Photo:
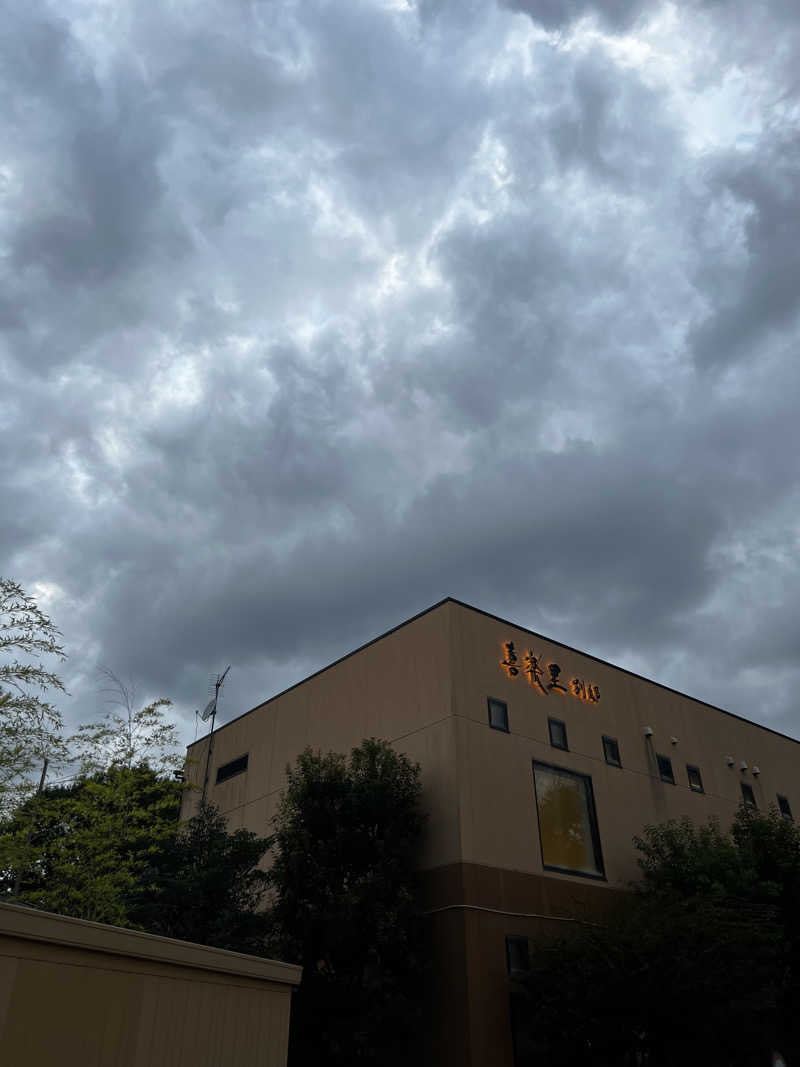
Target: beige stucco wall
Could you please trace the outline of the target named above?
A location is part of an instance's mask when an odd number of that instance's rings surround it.
[[[291,991],[300,982],[301,967],[9,905],[0,904],[0,1064],[75,1067],[286,1067]]]
[[[372,736],[392,742],[395,750],[420,763],[424,805],[431,815],[426,835],[423,867],[459,860],[459,852],[454,730],[451,709],[449,614],[444,606],[396,630],[216,731],[210,770],[208,797],[227,814],[230,828],[244,827],[260,834],[267,834],[286,780],[285,768],[309,745],[322,752],[335,751],[347,754],[365,738]],[[206,738],[189,748],[189,780],[202,787],[207,749]],[[248,752],[248,771],[216,786],[216,768]],[[197,807],[199,790],[186,793],[181,817],[188,818]]]
[[[209,796],[227,813],[231,824],[266,834],[285,780],[284,768],[307,746],[346,753],[368,735],[383,738],[420,763],[424,806],[430,816],[422,865],[436,964],[421,1062],[442,1066],[509,1067],[511,1060],[504,936],[536,936],[567,926],[571,917],[593,915],[637,872],[632,838],[647,824],[686,814],[700,823],[712,814],[729,824],[740,801],[742,780],[751,785],[762,810],[782,793],[800,817],[800,749],[798,743],[456,602],[447,601],[219,730],[212,759]],[[542,869],[531,761],[538,760],[591,776],[606,877],[604,882]],[[570,695],[544,694],[530,686],[523,670],[523,655],[531,646],[544,663],[558,662],[565,686],[576,676],[600,687],[599,703],[587,703]],[[214,788],[216,767],[249,752],[248,772]],[[491,729],[486,712],[489,696],[508,703],[510,733]],[[548,714],[566,722],[570,751],[557,750],[548,743]],[[615,736],[621,748],[622,770],[605,764],[601,735]],[[510,679],[500,664],[505,640],[515,641],[520,674]],[[207,748],[205,740],[190,749],[193,779],[201,785]],[[676,786],[661,782],[657,773],[656,752],[672,758]],[[686,777],[686,763],[700,766],[705,794],[692,793]],[[758,777],[738,770],[741,759],[762,769]],[[183,815],[190,815],[199,795],[187,795]],[[645,725],[654,729],[652,741],[644,739]]]
[[[209,796],[228,815],[229,823],[266,834],[286,781],[285,770],[306,746],[347,753],[369,735],[385,739],[421,765],[423,802],[430,815],[422,869],[460,862],[541,874],[542,869],[531,764],[536,759],[591,776],[608,885],[620,885],[637,874],[632,839],[647,824],[685,815],[702,822],[712,814],[728,825],[741,799],[740,782],[751,784],[759,807],[765,809],[780,793],[788,797],[794,813],[800,814],[799,743],[456,602],[449,600],[217,730],[209,778]],[[523,654],[531,646],[544,664],[558,662],[565,686],[575,675],[601,688],[598,704],[551,692],[548,697],[530,685],[523,671]],[[491,695],[508,703],[510,733],[489,728],[486,701]],[[215,787],[216,767],[249,752],[249,771]],[[561,718],[567,725],[569,752],[554,749],[548,742],[547,716]],[[191,780],[201,786],[208,742],[204,739],[189,748]],[[520,674],[510,679],[501,666],[504,641],[515,641]],[[623,769],[605,764],[601,735],[618,738]],[[671,756],[676,785],[663,784],[658,776],[655,753]],[[705,792],[697,795],[688,788],[686,763],[700,766]],[[183,817],[194,812],[200,792],[186,793]],[[741,761],[760,767],[760,776],[738,770]],[[574,876],[546,872],[547,877],[574,880]],[[646,725],[654,729],[652,740],[643,736]],[[736,761],[732,770],[725,761],[730,754]]]
[[[608,885],[620,884],[637,875],[632,839],[646,824],[686,815],[699,823],[716,814],[724,825],[730,824],[741,799],[741,781],[752,786],[759,808],[766,809],[779,793],[788,797],[794,814],[800,816],[800,743],[589,657],[477,612],[452,603],[453,702],[458,760],[460,831],[463,861],[527,872],[542,872],[531,763],[534,759],[591,775]],[[595,704],[552,692],[547,697],[523,675],[523,654],[531,647],[544,663],[558,662],[565,685],[576,676],[600,686],[600,701]],[[491,696],[508,703],[509,734],[488,726],[487,699]],[[569,752],[556,749],[549,744],[547,721],[549,715],[566,722]],[[620,744],[622,769],[606,764],[602,746],[603,733],[615,737]],[[501,665],[504,641],[514,641],[521,672],[510,678]],[[660,781],[655,753],[671,757],[676,785]],[[705,793],[699,794],[689,790],[686,763],[700,767]],[[548,877],[567,879],[573,876],[547,872]],[[653,729],[652,740],[643,736],[646,725]],[[726,764],[729,754],[737,761],[732,769]],[[748,772],[739,771],[740,760],[748,763]],[[754,764],[761,769],[758,778],[751,773]]]

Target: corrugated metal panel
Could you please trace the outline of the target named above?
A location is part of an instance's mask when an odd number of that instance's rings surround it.
[[[81,945],[74,921],[43,914],[16,916],[23,910],[0,904],[0,968],[0,1064],[57,1064],[67,1067],[286,1067],[286,1040],[291,987],[299,978],[299,969],[153,937],[152,951],[144,952],[140,942],[109,926],[107,952],[99,943],[106,935],[97,924],[87,923],[87,942]],[[135,953],[126,957],[123,946],[132,945]]]

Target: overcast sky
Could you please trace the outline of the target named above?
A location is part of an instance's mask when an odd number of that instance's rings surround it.
[[[214,673],[232,664],[221,708],[223,722],[449,594],[800,739],[800,359],[800,12],[794,0],[286,0],[57,0],[7,0],[0,53],[0,570],[33,592],[65,635],[67,696],[60,703],[69,725],[103,712],[95,671],[101,664],[137,681],[143,698],[170,697],[186,743]]]

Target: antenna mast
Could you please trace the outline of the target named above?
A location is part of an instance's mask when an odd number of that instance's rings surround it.
[[[201,717],[205,722],[211,714],[212,721],[207,756],[201,805],[205,805],[209,774],[210,760],[213,749],[214,727],[219,693],[225,678],[230,668],[230,664],[222,675],[218,675],[215,685],[215,695],[206,707]]]

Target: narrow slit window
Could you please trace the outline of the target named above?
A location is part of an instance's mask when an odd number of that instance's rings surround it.
[[[507,970],[510,977],[517,977],[529,970],[529,945],[528,938],[523,936],[506,936],[506,948]]]
[[[216,780],[217,785],[239,774],[246,772],[248,765],[248,759],[249,753],[219,767],[217,771]]]
[[[778,794],[777,797],[780,814],[785,818],[791,820],[793,818],[789,802],[787,797],[782,795]]]
[[[700,793],[704,792],[701,774],[699,768],[696,766],[687,764],[687,774],[690,790]]]
[[[505,732],[509,732],[507,703],[493,698],[489,698],[488,705],[489,724],[493,729],[497,729]]]
[[[672,765],[671,758],[663,755],[657,755],[659,774],[662,781],[675,785],[675,780]]]
[[[565,722],[554,718],[548,718],[548,724],[550,743],[554,747],[568,752],[567,732]]]
[[[602,739],[604,756],[606,763],[617,767],[621,767],[621,762],[619,745],[617,739],[604,735]]]
[[[756,799],[752,787],[746,783],[741,783],[742,802],[746,807],[757,808]]]

